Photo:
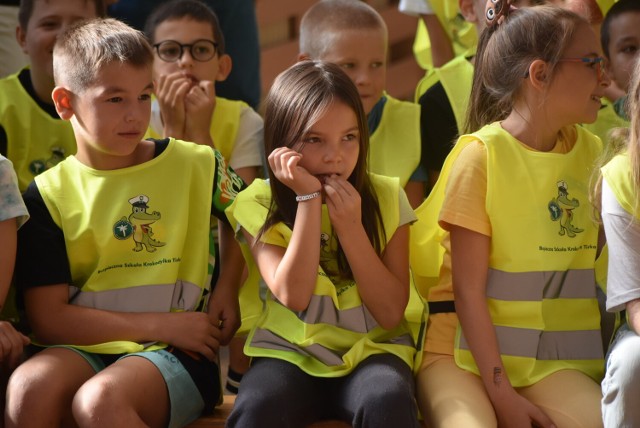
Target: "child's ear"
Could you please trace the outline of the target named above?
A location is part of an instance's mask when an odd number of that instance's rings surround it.
[[[527,77],[530,82],[534,88],[538,89],[542,89],[549,84],[549,68],[547,63],[543,60],[537,59],[532,62],[529,67]]]
[[[16,34],[16,39],[23,52],[23,53],[28,54],[27,48],[26,45],[26,31],[24,31],[21,25],[18,25],[15,30]]]
[[[71,103],[71,98],[72,94],[68,89],[60,86],[56,86],[52,92],[52,98],[54,102],[55,107],[58,114],[63,120],[70,120],[74,113]]]
[[[216,76],[216,81],[223,81],[227,78],[231,71],[232,67],[232,60],[230,56],[226,54],[224,54],[219,57],[218,64],[218,72]]]

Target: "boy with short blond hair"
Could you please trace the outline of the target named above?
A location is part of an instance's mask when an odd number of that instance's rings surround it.
[[[369,170],[378,174],[399,177],[413,208],[417,207],[423,200],[426,175],[418,169],[420,157],[420,132],[419,123],[420,107],[416,104],[397,100],[385,93],[385,89],[388,37],[386,24],[377,11],[364,2],[356,0],[321,0],[313,5],[301,19],[299,59],[325,60],[340,65],[353,81],[358,89],[368,121],[370,135]]]
[[[217,150],[170,138],[163,140],[141,140],[149,124],[153,52],[143,35],[117,20],[93,20],[73,27],[59,37],[53,52],[56,86],[52,94],[59,115],[72,124],[79,152],[38,176],[23,195],[32,219],[20,230],[16,281],[24,297],[27,315],[37,342],[47,346],[20,366],[9,381],[5,419],[10,426],[42,426],[52,423],[83,426],[96,421],[105,426],[185,426],[221,400],[217,353],[219,344],[230,339],[238,324],[237,285],[242,264],[241,255],[223,211],[244,184],[227,166]],[[207,274],[210,214],[225,222],[221,230],[223,268],[212,298]]]
[[[79,20],[98,17],[104,14],[103,0],[21,0],[16,35],[19,44],[29,57],[30,65],[12,75],[0,80],[0,153],[10,159],[18,176],[20,190],[23,192],[36,175],[49,168],[77,150],[72,130],[69,124],[59,119],[51,99],[51,92],[54,87],[51,52],[57,35],[70,25]]]

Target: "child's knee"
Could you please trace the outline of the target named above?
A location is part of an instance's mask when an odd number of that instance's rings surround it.
[[[408,387],[406,389],[394,388],[390,390],[382,388],[381,390],[366,394],[366,398],[361,403],[361,407],[355,411],[353,422],[353,426],[385,427],[390,426],[417,427],[417,409],[415,400]]]
[[[30,370],[24,365],[18,367],[11,376],[8,381],[6,393],[7,395],[7,409],[12,408],[22,408],[21,403],[29,403],[34,401],[30,398],[35,396],[35,394],[42,393],[44,387],[46,388],[45,378],[34,370]]]
[[[31,360],[17,367],[8,381],[6,393],[6,416],[18,424],[23,420],[34,420],[35,415],[48,414],[54,421],[57,415],[62,415],[61,409],[64,404],[67,391],[66,383],[54,373],[47,369],[46,364],[30,364]]]
[[[72,412],[75,420],[82,426],[89,426],[94,425],[90,422],[110,419],[109,415],[121,413],[127,404],[122,394],[117,391],[113,382],[108,377],[102,376],[95,376],[87,381],[78,389],[73,398],[72,405]]]

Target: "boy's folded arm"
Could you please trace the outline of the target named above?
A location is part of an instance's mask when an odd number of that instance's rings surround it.
[[[215,359],[219,345],[220,331],[210,320],[207,314],[199,312],[161,313],[142,312],[138,313],[109,311],[70,304],[68,300],[68,284],[57,284],[26,289],[24,296],[28,319],[38,342],[48,345],[60,344],[71,345],[91,345],[114,341],[131,341],[141,343],[152,341],[167,343],[183,349],[199,353],[211,360]]]

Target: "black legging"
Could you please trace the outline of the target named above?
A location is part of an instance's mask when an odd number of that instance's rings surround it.
[[[301,428],[317,421],[329,419],[340,419],[356,427],[401,427],[406,428],[419,427],[414,396],[414,380],[410,367],[396,356],[389,354],[378,354],[370,357],[361,362],[353,372],[346,376],[337,378],[322,378],[309,375],[291,363],[281,360],[269,358],[256,359],[241,382],[234,408],[227,421],[227,427]]]

